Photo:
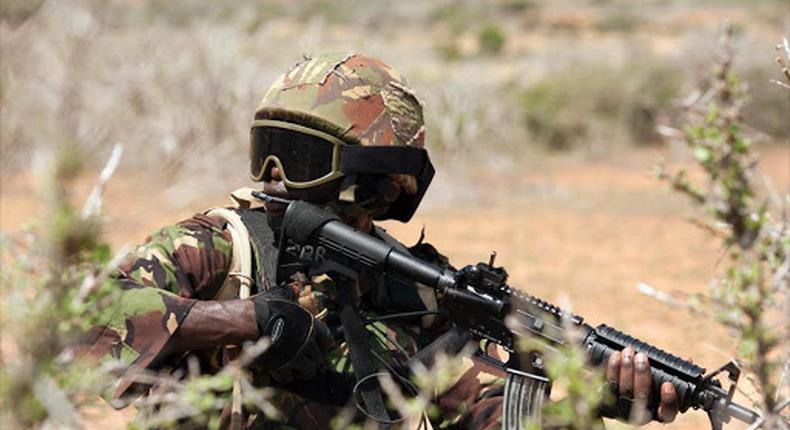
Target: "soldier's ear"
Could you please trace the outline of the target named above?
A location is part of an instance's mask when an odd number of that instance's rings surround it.
[[[416,194],[418,190],[418,185],[416,176],[405,174],[391,174],[390,177],[397,181],[401,188],[402,192],[408,195],[412,195]]]
[[[384,202],[390,204],[397,200],[402,192],[402,187],[397,180],[389,175],[376,175],[378,176],[375,181],[375,195]]]

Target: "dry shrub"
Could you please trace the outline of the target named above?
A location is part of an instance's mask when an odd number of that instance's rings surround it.
[[[685,61],[656,55],[635,42],[616,49],[614,57],[630,56],[629,50],[642,53],[643,68],[614,59],[609,48],[588,44],[568,47],[563,35],[551,31],[550,21],[527,22],[542,13],[560,20],[581,20],[579,31],[591,30],[599,11],[614,11],[616,4],[590,5],[580,1],[553,3],[520,0],[480,2],[384,2],[271,1],[263,5],[251,0],[229,3],[197,0],[176,3],[158,0],[140,2],[75,0],[54,2],[24,2],[4,0],[0,24],[0,123],[0,163],[4,174],[28,168],[35,149],[70,141],[90,163],[100,164],[113,144],[123,142],[128,150],[124,167],[146,175],[165,173],[172,182],[222,176],[225,188],[247,181],[243,169],[250,116],[267,84],[304,54],[326,51],[359,50],[381,57],[403,72],[424,100],[432,122],[428,132],[429,147],[443,157],[445,149],[489,147],[465,153],[480,156],[509,148],[510,154],[535,146],[554,148],[591,147],[605,149],[612,145],[655,141],[654,126],[665,113],[666,96],[686,79]],[[775,113],[783,100],[754,86],[754,124],[779,137],[782,123]],[[645,20],[645,28],[663,28],[651,12],[661,5],[649,3],[635,15]],[[534,37],[546,42],[543,48],[530,43]],[[507,96],[525,87],[521,99]],[[682,12],[687,6],[675,4],[672,13]],[[643,33],[639,25],[632,32]]]
[[[532,137],[551,150],[565,150],[578,147],[591,148],[610,145],[615,142],[629,142],[639,145],[655,143],[659,140],[655,130],[659,121],[668,115],[671,103],[677,95],[684,77],[682,71],[662,64],[641,61],[614,68],[597,64],[582,64],[560,73],[555,74],[528,87],[520,95],[520,104],[524,122]]]
[[[683,139],[706,176],[703,181],[690,181],[684,169],[672,174],[661,168],[657,173],[677,191],[705,210],[707,216],[696,223],[720,239],[724,248],[722,267],[711,285],[709,294],[696,296],[691,301],[691,309],[713,318],[730,331],[737,342],[738,358],[752,384],[753,391],[746,394],[761,413],[761,420],[749,428],[786,429],[790,423],[790,415],[787,407],[790,402],[790,361],[788,357],[790,284],[790,195],[772,202],[757,185],[757,155],[744,123],[742,110],[747,98],[747,88],[736,71],[732,28],[727,26],[717,53],[717,60],[703,89],[688,107]]]

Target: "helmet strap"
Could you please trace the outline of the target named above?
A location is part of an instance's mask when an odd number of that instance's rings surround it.
[[[346,175],[343,180],[340,186],[340,190],[338,200],[345,203],[354,203],[356,200],[356,193],[357,187],[356,180],[356,175]]]

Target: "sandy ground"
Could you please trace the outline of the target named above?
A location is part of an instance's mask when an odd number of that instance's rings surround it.
[[[498,262],[508,268],[512,284],[550,301],[567,303],[593,325],[604,322],[682,356],[693,357],[696,362],[710,369],[727,361],[734,350],[734,341],[726,331],[705,319],[668,306],[640,293],[636,287],[640,282],[680,295],[705,292],[716,270],[721,250],[717,241],[687,221],[697,212],[681,197],[668,191],[665,185],[652,178],[649,172],[660,156],[671,155],[662,150],[638,150],[612,160],[592,161],[575,156],[561,156],[530,163],[521,170],[446,166],[426,198],[425,205],[410,224],[386,223],[387,230],[407,244],[415,242],[424,225],[427,239],[459,265],[485,260],[491,251],[498,251]],[[211,206],[225,204],[224,195],[204,196],[178,208],[170,203],[170,192],[143,178],[122,172],[111,181],[105,202],[106,236],[115,248],[140,241],[154,229]],[[0,227],[5,231],[18,229],[39,208],[28,175],[3,180],[0,202]],[[778,191],[790,191],[790,146],[764,149],[762,168]],[[88,428],[103,429],[121,428],[131,415],[131,411],[114,412],[103,404],[88,413]],[[708,428],[704,413],[690,412],[680,417],[670,428],[685,429]],[[92,179],[77,182],[78,195],[86,195]],[[647,428],[664,428],[656,424]]]

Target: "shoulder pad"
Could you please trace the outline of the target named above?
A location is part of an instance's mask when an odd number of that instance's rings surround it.
[[[232,203],[232,207],[236,209],[255,209],[263,207],[263,202],[252,195],[252,192],[256,191],[256,189],[249,187],[242,187],[232,192],[230,196]]]

